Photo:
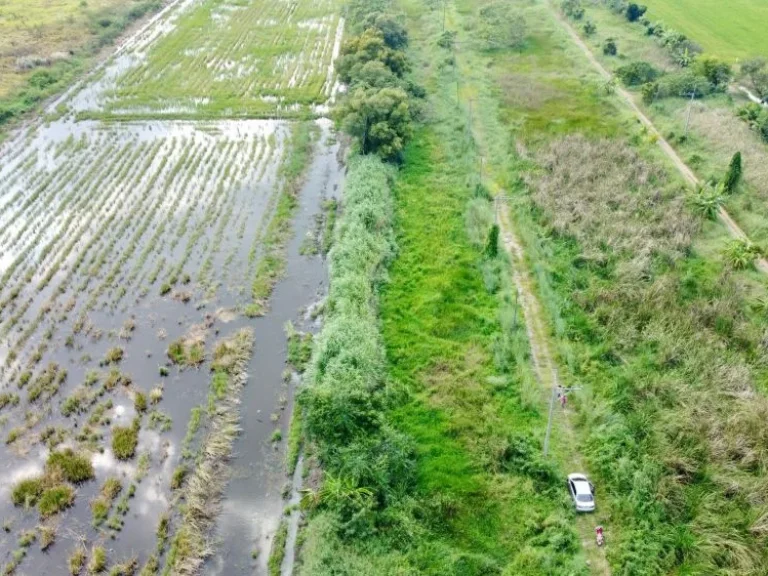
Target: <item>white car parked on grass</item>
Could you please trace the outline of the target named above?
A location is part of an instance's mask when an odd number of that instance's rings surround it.
[[[576,512],[591,512],[595,510],[594,485],[589,481],[585,475],[578,473],[573,473],[568,475],[568,487],[576,508]]]

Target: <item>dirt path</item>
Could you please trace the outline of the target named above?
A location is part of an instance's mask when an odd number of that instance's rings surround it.
[[[517,239],[507,210],[503,208],[504,203],[497,203],[497,216],[503,244],[513,263],[513,277],[523,314],[531,350],[532,362],[538,379],[548,399],[552,391],[560,386],[558,371],[549,346],[546,327],[540,305],[535,295],[533,284],[526,268],[522,246]],[[603,549],[596,546],[593,532],[597,519],[592,515],[579,515],[576,526],[592,572],[601,576],[610,576],[611,571]],[[569,471],[585,471],[586,467],[577,448],[578,443],[569,411],[557,411],[554,417],[556,422],[553,428],[557,443],[565,448],[564,453],[568,455],[566,463],[574,469]],[[610,539],[610,530],[607,535]]]
[[[700,181],[656,128],[652,122],[636,104],[631,94],[622,87],[617,85],[616,91],[631,109],[641,122],[656,139],[661,149],[673,163],[685,180],[694,186],[702,183]],[[573,41],[581,50],[592,65],[605,80],[611,80],[615,77],[597,60],[589,47],[576,32],[571,25],[551,3],[547,2],[548,7],[556,19],[567,32]],[[748,239],[748,237],[723,207],[719,207],[718,215],[719,219],[733,237],[737,239]],[[764,258],[759,258],[755,263],[756,268],[762,272],[768,275],[768,261]]]

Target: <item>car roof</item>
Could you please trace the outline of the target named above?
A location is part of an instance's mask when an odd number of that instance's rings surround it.
[[[568,475],[568,479],[574,481],[574,482],[581,481],[588,482],[588,481],[587,477],[583,474],[579,473],[573,473]]]

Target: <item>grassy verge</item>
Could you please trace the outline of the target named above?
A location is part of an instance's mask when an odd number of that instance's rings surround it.
[[[267,302],[276,282],[284,272],[286,263],[285,245],[292,232],[292,219],[298,204],[298,198],[306,171],[311,164],[311,158],[318,130],[314,123],[304,122],[292,124],[290,137],[286,145],[286,150],[278,175],[282,182],[278,200],[272,218],[263,235],[262,252],[251,288],[252,301],[245,309],[245,314],[250,317],[263,316],[267,310]]]

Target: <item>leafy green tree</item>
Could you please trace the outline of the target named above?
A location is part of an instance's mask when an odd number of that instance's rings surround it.
[[[647,11],[647,7],[643,5],[639,5],[635,3],[629,3],[624,14],[629,22],[635,22],[641,18]]]
[[[337,120],[342,130],[353,138],[363,154],[374,153],[385,159],[393,159],[399,154],[412,135],[412,121],[408,94],[401,88],[384,88],[380,90],[368,90],[358,87],[340,106],[337,113]]]
[[[386,45],[382,31],[370,27],[360,35],[351,38],[344,44],[338,65],[339,77],[345,83],[350,84],[359,73],[361,68],[370,61],[380,61],[391,70],[393,74],[400,77],[408,71],[409,65],[406,57],[403,52],[392,49]]]
[[[611,56],[616,56],[618,52],[617,44],[614,38],[607,38],[603,45],[603,54]]]
[[[590,19],[584,23],[583,30],[586,36],[592,36],[597,32],[597,28],[595,23]]]
[[[397,18],[390,14],[375,13],[368,16],[365,20],[366,29],[375,29],[381,32],[385,43],[388,47],[394,50],[403,50],[408,46],[409,40],[408,32],[404,26]]]
[[[740,182],[742,175],[742,157],[741,152],[736,152],[733,156],[731,160],[723,183],[725,191],[730,193],[734,191]]]
[[[373,60],[368,62],[356,69],[354,78],[351,85],[353,91],[359,87],[381,89],[399,87],[400,80],[384,63],[378,60]]]
[[[487,49],[508,48],[519,48],[524,45],[527,32],[526,23],[523,17],[507,3],[495,3],[480,9],[479,15],[480,19],[479,36],[483,41]]]

